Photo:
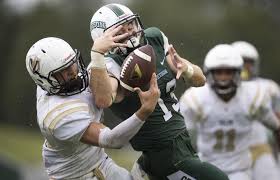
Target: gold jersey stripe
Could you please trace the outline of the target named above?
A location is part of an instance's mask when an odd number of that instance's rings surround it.
[[[99,168],[95,168],[95,170],[93,172],[95,176],[98,180],[105,180],[105,178],[102,172]]]
[[[198,120],[201,120],[203,116],[203,110],[196,97],[193,92],[192,94],[191,92],[191,95],[192,101],[197,108],[197,116]]]
[[[52,114],[56,111],[60,110],[69,105],[75,104],[78,103],[84,103],[83,101],[79,100],[75,99],[77,100],[72,100],[59,105],[55,107],[50,111],[49,111],[43,121],[43,124],[46,125],[47,118],[48,120]]]
[[[252,155],[253,165],[257,159],[264,154],[271,154],[272,152],[270,145],[266,144],[258,144],[260,145],[255,145],[251,147],[250,146],[251,157]]]
[[[249,110],[249,114],[252,115],[256,107],[256,103],[260,96],[260,87],[258,83],[257,90],[255,97],[254,97],[251,105],[250,106]]]
[[[87,106],[78,106],[80,107],[75,107],[65,111],[61,113],[54,118],[50,124],[48,128],[51,132],[52,133],[53,133],[53,129],[56,127],[57,123],[61,120],[66,116],[76,112],[83,111],[89,111],[89,107]]]

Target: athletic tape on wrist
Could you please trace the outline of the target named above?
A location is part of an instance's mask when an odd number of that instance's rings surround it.
[[[100,69],[106,69],[105,61],[104,59],[104,55],[101,53],[97,52],[93,50],[91,50],[91,60],[92,66],[90,67]]]
[[[183,73],[185,77],[189,79],[193,76],[194,72],[194,70],[192,66],[190,65],[188,65],[186,71]]]

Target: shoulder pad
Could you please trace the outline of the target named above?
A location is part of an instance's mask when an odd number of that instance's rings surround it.
[[[162,35],[160,29],[159,29],[155,27],[151,27],[149,28],[148,28],[144,30],[145,36],[149,38],[150,37],[162,37]]]

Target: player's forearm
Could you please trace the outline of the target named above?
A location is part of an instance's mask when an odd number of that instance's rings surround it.
[[[191,78],[190,79],[190,80],[192,84],[192,86],[197,87],[204,86],[205,82],[206,82],[206,78],[203,73],[201,69],[201,68],[196,65],[193,64],[191,65],[193,69],[193,74]]]
[[[110,78],[107,73],[108,72],[104,72],[105,70],[96,69],[92,68],[91,71],[91,78],[90,87],[94,95],[95,103],[97,107],[101,108],[105,108],[109,107],[112,103],[112,90],[110,82]]]
[[[152,110],[151,107],[146,107],[142,105],[140,109],[135,113],[138,118],[144,121],[145,120],[149,117],[149,115],[153,112],[154,108]]]
[[[129,142],[129,141],[140,129],[148,117],[153,111],[154,108],[151,107],[154,107],[149,105],[151,104],[145,104],[147,105],[142,105],[140,109],[134,114],[129,118],[127,119],[111,130],[109,128],[105,128],[100,130],[99,139],[99,146],[103,147],[114,148],[120,148],[124,145]]]
[[[129,118],[124,121],[111,130],[109,128],[105,128],[100,130],[99,139],[99,146],[101,147],[114,148],[120,148],[130,141],[129,140],[140,130],[145,121],[141,119],[134,114]]]
[[[196,65],[191,63],[185,59],[183,59],[187,65],[185,71],[183,71],[182,76],[184,80],[190,82],[192,86],[197,87],[203,86],[204,85],[206,81],[206,77],[204,76],[203,72],[200,67]]]
[[[112,89],[109,75],[108,75],[105,64],[104,55],[100,53],[92,51],[91,54],[91,64],[92,64],[91,68],[90,79],[90,83],[89,85],[91,89],[94,96],[95,102],[96,105],[100,108],[105,108],[109,107],[112,103]]]
[[[262,123],[269,128],[273,130],[279,130],[280,128],[280,121],[278,117],[276,115],[272,110],[269,110],[264,116],[264,118],[260,118],[262,121],[263,119]]]

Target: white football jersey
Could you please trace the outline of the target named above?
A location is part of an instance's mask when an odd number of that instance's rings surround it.
[[[260,78],[255,78],[255,79],[250,82],[252,82],[259,83],[262,89],[263,88],[265,90],[261,91],[269,95],[271,100],[271,104],[274,111],[279,112],[280,112],[280,90],[278,85],[273,81],[268,79]],[[265,144],[268,143],[268,129],[262,124],[258,121],[254,121],[253,123],[253,127],[251,143],[253,145],[261,144]]]
[[[252,127],[252,121],[255,119],[259,119],[271,126],[279,126],[278,122],[273,113],[269,103],[269,98],[266,94],[261,92],[262,90],[256,83],[246,82],[242,82],[237,90],[236,94],[230,101],[226,102],[221,99],[207,83],[204,87],[195,88],[191,88],[185,92],[180,101],[180,108],[183,115],[184,115],[187,127],[189,127],[189,123],[194,123],[191,126],[197,130],[197,147],[203,161],[207,161],[215,165],[225,172],[228,173],[248,169],[251,165],[251,159],[249,151],[249,145]]]
[[[37,119],[41,132],[46,140],[43,146],[43,157],[46,170],[49,176],[55,179],[65,179],[76,178],[88,173],[100,164],[100,163],[107,156],[102,148],[86,144],[80,142],[81,137],[91,122],[98,122],[101,118],[103,111],[97,108],[93,103],[92,96],[88,89],[79,94],[71,96],[49,96],[39,87],[37,87]]]

